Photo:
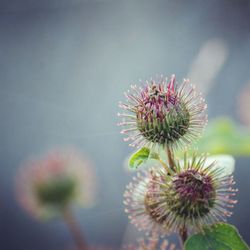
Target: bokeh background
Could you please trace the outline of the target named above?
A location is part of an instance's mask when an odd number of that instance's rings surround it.
[[[246,121],[241,117],[249,115],[248,107],[239,112],[240,94],[250,79],[249,61],[250,57],[250,1],[230,1],[226,0],[194,1],[167,0],[163,1],[103,0],[0,0],[0,7],[0,181],[0,250],[66,250],[72,240],[63,222],[59,221],[42,224],[30,217],[19,205],[16,200],[14,182],[17,169],[30,155],[40,155],[54,147],[73,145],[87,154],[95,165],[98,182],[98,203],[92,210],[76,210],[76,214],[89,242],[100,245],[113,245],[117,250],[124,239],[128,221],[127,216],[123,211],[122,196],[125,186],[131,179],[131,173],[124,171],[124,159],[134,150],[122,141],[117,124],[118,101],[124,99],[123,92],[140,78],[147,79],[158,74],[170,75],[174,72],[180,81],[188,75],[207,98],[209,120],[225,114],[240,122]],[[239,202],[229,222],[237,226],[246,241],[250,244],[250,236],[248,232],[250,227],[249,200],[250,158],[238,156],[235,174],[239,191],[238,198]]]

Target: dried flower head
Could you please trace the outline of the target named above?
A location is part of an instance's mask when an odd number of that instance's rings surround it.
[[[176,172],[171,175],[164,169],[157,168],[151,169],[149,173],[143,176],[139,173],[135,181],[128,186],[125,195],[125,203],[128,207],[126,210],[132,223],[136,225],[139,229],[160,233],[165,232],[177,232],[186,225],[194,231],[202,230],[202,225],[213,223],[224,219],[232,214],[228,209],[232,207],[237,202],[233,198],[237,190],[232,188],[234,184],[233,177],[222,174],[223,169],[215,162],[210,162],[205,156],[197,157],[195,154],[190,160],[185,159],[183,162],[176,162]]]
[[[177,250],[176,246],[173,243],[169,243],[167,239],[162,240],[161,241],[157,235],[153,235],[146,240],[146,241],[143,239],[138,240],[137,244],[129,245],[125,247],[124,248],[124,249],[129,250]]]
[[[172,75],[169,82],[162,77],[157,80],[151,80],[151,82],[146,82],[146,86],[144,87],[131,86],[131,94],[129,91],[125,93],[127,99],[127,103],[120,103],[119,106],[123,109],[130,112],[128,113],[118,113],[118,116],[122,116],[122,122],[118,124],[127,127],[120,132],[129,136],[123,140],[130,140],[134,141],[129,145],[141,147],[146,145],[147,146],[166,146],[174,148],[183,146],[190,143],[200,135],[204,127],[207,122],[207,118],[204,112],[206,105],[203,98],[196,92],[194,87],[185,78],[181,85],[178,85],[175,80],[175,76]]]
[[[40,218],[49,218],[59,214],[64,207],[72,205],[74,203],[78,203],[84,206],[89,206],[93,204],[94,192],[94,176],[91,167],[87,161],[74,151],[57,151],[51,153],[42,159],[30,161],[25,166],[21,168],[17,178],[17,191],[18,199],[23,207],[34,216]]]

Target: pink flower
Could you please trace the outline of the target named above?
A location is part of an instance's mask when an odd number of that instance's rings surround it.
[[[131,86],[132,91],[125,92],[125,95],[127,99],[127,103],[120,103],[119,106],[127,113],[119,113],[118,116],[122,117],[122,121],[119,125],[127,127],[121,131],[122,135],[127,133],[128,137],[124,139],[133,141],[132,146],[142,147],[143,146],[166,146],[174,148],[188,144],[199,137],[202,132],[204,127],[207,122],[207,117],[204,111],[206,109],[206,105],[201,95],[196,93],[195,89],[189,82],[189,80],[184,79],[183,83],[179,85],[176,82],[175,77],[173,74],[168,82],[162,77],[156,80],[152,80],[143,87]]]
[[[153,168],[149,171],[144,171],[142,175],[139,171],[137,178],[127,186],[125,193],[125,199],[126,211],[132,224],[134,224],[138,229],[159,234],[165,234],[171,232],[177,232],[187,224],[192,231],[202,231],[202,227],[207,224],[211,224],[225,219],[233,214],[230,210],[237,201],[233,198],[236,195],[237,189],[232,188],[235,183],[232,176],[227,174],[223,174],[223,170],[220,166],[220,162],[213,162],[204,156],[199,156],[195,155],[190,159],[185,159],[184,162],[178,161],[175,162],[176,172],[171,175],[162,168]]]
[[[93,170],[87,160],[75,151],[57,151],[51,152],[46,156],[44,158],[30,161],[26,163],[24,167],[21,168],[17,176],[17,196],[20,203],[26,210],[36,217],[41,218],[48,218],[59,215],[62,210],[65,206],[70,206],[76,203],[85,207],[91,206],[94,201],[95,186]]]

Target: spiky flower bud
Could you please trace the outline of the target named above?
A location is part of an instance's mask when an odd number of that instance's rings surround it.
[[[237,190],[233,189],[234,182],[232,176],[222,175],[222,169],[216,162],[210,163],[205,156],[197,157],[195,154],[192,159],[181,162],[176,162],[176,172],[171,175],[164,170],[159,168],[151,170],[151,178],[145,189],[141,189],[140,197],[131,194],[132,199],[128,206],[133,208],[128,210],[133,223],[137,225],[139,228],[144,229],[142,221],[143,216],[150,217],[156,223],[167,231],[173,232],[177,232],[182,228],[188,225],[188,227],[195,231],[202,230],[202,226],[222,220],[233,214],[227,209],[232,207],[237,202],[233,198]]]
[[[123,109],[130,112],[117,114],[123,118],[122,122],[118,124],[127,127],[121,133],[127,134],[129,136],[124,140],[132,140],[131,145],[141,147],[145,145],[155,145],[168,146],[174,148],[177,146],[182,146],[190,143],[200,135],[207,121],[206,115],[204,113],[206,105],[201,95],[196,93],[195,88],[185,78],[181,85],[178,85],[175,80],[175,76],[172,75],[169,82],[162,77],[157,80],[151,80],[151,82],[146,82],[146,86],[144,87],[131,86],[132,92],[126,92],[127,103],[120,103],[119,106]]]
[[[153,192],[153,186],[159,189],[158,185],[154,185],[154,180],[156,180],[156,175],[155,177],[153,168],[151,171],[144,171],[138,172],[136,177],[134,177],[134,181],[127,185],[126,190],[124,194],[124,203],[126,206],[125,212],[129,214],[129,218],[134,225],[140,230],[146,231],[147,234],[154,232],[158,234],[166,234],[167,232],[162,226],[158,219],[158,216],[155,215],[153,211],[154,206],[151,205],[150,196],[151,196],[150,192]]]
[[[51,153],[42,159],[30,161],[25,166],[21,168],[17,178],[17,192],[18,198],[22,206],[29,212],[36,217],[41,219],[56,216],[66,207],[76,203],[81,204],[84,206],[90,206],[93,202],[94,188],[93,184],[94,182],[92,170],[87,161],[74,151],[56,151]]]

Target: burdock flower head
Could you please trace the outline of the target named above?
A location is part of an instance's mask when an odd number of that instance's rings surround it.
[[[129,209],[127,209],[130,215],[132,222],[142,229],[145,229],[143,218],[153,218],[154,223],[159,225],[167,232],[178,232],[182,229],[187,227],[193,231],[200,231],[204,225],[213,223],[217,221],[224,220],[233,213],[228,210],[237,202],[233,198],[237,190],[231,188],[234,184],[233,177],[224,174],[219,162],[212,162],[204,156],[198,157],[195,155],[190,159],[186,159],[182,162],[176,162],[176,172],[171,175],[164,170],[159,168],[151,170],[152,177],[144,189],[140,188],[140,196],[137,196],[136,193],[126,191],[126,198]],[[135,184],[130,184],[131,188]]]
[[[125,95],[127,99],[127,103],[121,103],[118,105],[129,113],[118,113],[118,116],[122,116],[122,122],[118,124],[126,127],[121,133],[129,135],[125,140],[132,140],[131,145],[141,147],[146,145],[149,146],[156,146],[154,145],[166,146],[174,148],[190,143],[200,135],[203,130],[204,126],[208,121],[204,112],[206,105],[203,98],[196,92],[194,87],[185,78],[182,84],[177,84],[174,75],[172,75],[168,83],[162,76],[157,80],[151,80],[151,82],[146,82],[146,86],[143,87],[131,86],[132,91],[125,92]]]
[[[155,182],[159,176],[157,177],[155,174],[156,169],[151,169],[151,171],[144,171],[138,172],[136,177],[134,177],[134,181],[127,185],[126,190],[124,194],[124,203],[126,206],[125,212],[128,213],[130,219],[132,224],[133,224],[140,230],[146,231],[147,234],[150,234],[152,232],[159,234],[164,234],[168,233],[162,226],[161,220],[158,220],[158,216],[154,214],[154,205],[152,206],[151,196],[151,192],[155,192],[157,187],[159,193],[159,185],[155,184]]]
[[[17,190],[18,198],[22,206],[29,212],[36,217],[41,218],[48,218],[59,215],[65,208],[76,203],[86,206],[90,206],[93,202],[94,181],[91,167],[87,161],[74,151],[55,151],[41,159],[31,161],[21,168],[17,178]]]

